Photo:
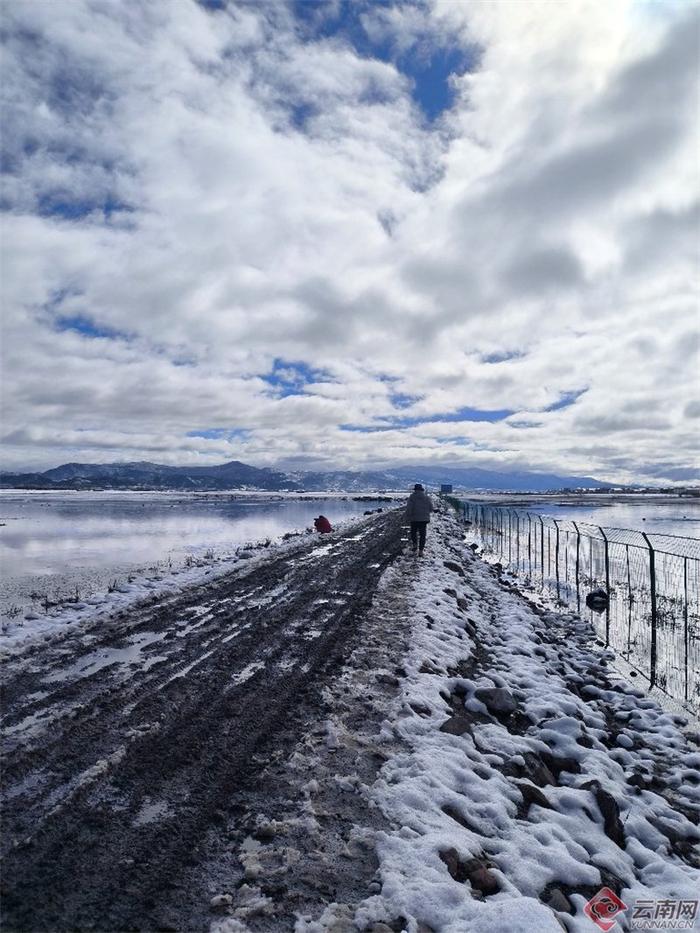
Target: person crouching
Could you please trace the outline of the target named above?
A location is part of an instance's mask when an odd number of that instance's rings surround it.
[[[332,532],[332,527],[328,519],[324,515],[319,515],[314,521],[314,527],[318,533],[324,534]]]

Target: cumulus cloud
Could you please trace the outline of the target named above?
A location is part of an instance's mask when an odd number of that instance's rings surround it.
[[[335,3],[304,5],[201,4],[191,0],[162,4],[74,0],[59,4],[19,3],[5,9],[3,136],[4,467],[49,467],[64,459],[134,459],[210,463],[225,459],[362,467],[419,461],[555,469],[620,481],[687,481],[696,469],[698,378],[697,4],[571,3],[419,0],[388,5]]]

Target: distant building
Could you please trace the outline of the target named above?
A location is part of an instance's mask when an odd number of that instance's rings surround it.
[[[441,484],[440,490],[441,494],[452,494],[453,490],[453,484]]]

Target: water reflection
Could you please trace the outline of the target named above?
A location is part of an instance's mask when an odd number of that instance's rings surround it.
[[[25,603],[31,591],[53,589],[56,594],[78,587],[82,596],[106,585],[115,577],[149,567],[181,566],[187,558],[208,555],[225,556],[246,542],[278,539],[286,532],[306,529],[321,511],[334,523],[387,503],[335,499],[309,500],[231,499],[227,497],[191,497],[176,495],[125,493],[108,494],[81,493],[53,494],[4,493],[0,500],[0,567],[3,579],[0,588],[0,604]]]
[[[700,535],[700,502],[689,499],[670,503],[613,503],[603,506],[576,505],[568,504],[559,506],[554,504],[523,507],[528,511],[561,519],[583,522],[611,528],[624,528],[658,534],[667,534],[694,537]]]

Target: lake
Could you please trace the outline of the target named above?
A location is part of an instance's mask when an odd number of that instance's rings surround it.
[[[549,496],[523,495],[482,496],[466,497],[469,501],[512,508],[569,521],[584,522],[610,528],[621,528],[657,534],[675,535],[700,538],[700,498],[656,495],[637,496],[631,495],[622,497],[618,495]]]
[[[0,615],[7,616],[39,604],[47,597],[52,600],[70,597],[84,599],[143,572],[165,573],[205,557],[227,557],[243,544],[265,540],[278,541],[284,533],[311,527],[314,517],[323,512],[333,524],[376,507],[391,507],[391,503],[377,501],[353,501],[352,496],[335,495],[301,498],[292,496],[218,493],[194,494],[121,491],[107,492],[52,492],[16,490],[0,492]],[[522,508],[533,512],[606,525],[695,537],[700,534],[700,500],[660,497],[482,496],[480,500]]]
[[[0,495],[0,615],[14,615],[47,597],[53,600],[78,595],[83,599],[133,575],[148,571],[168,572],[198,558],[228,556],[243,544],[267,540],[277,541],[286,533],[307,528],[321,512],[334,524],[370,509],[392,505],[381,501],[354,501],[348,497],[292,499],[279,496],[121,492],[47,492],[3,491]]]

